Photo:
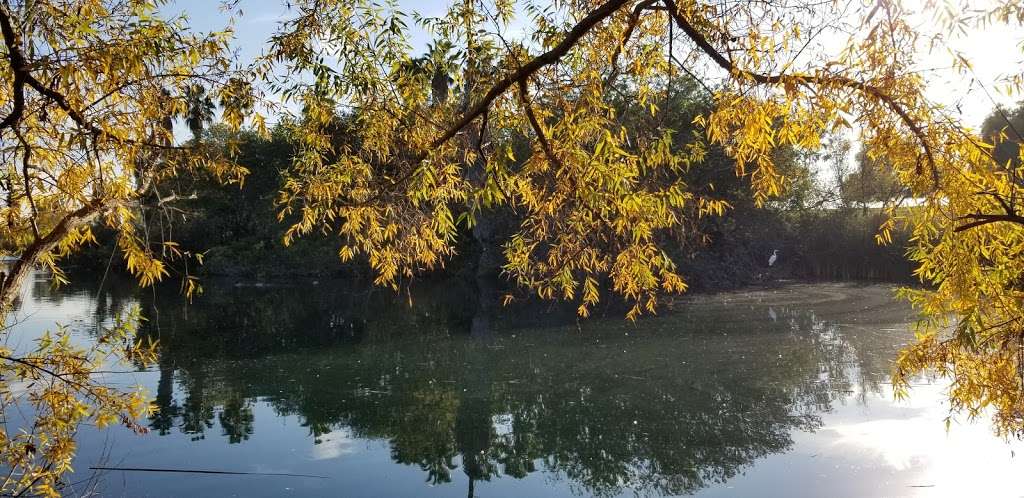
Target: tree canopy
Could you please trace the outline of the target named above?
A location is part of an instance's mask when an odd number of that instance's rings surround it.
[[[906,194],[926,201],[914,210],[893,205],[876,238],[884,244],[899,222],[913,229],[912,255],[926,288],[904,292],[923,315],[917,343],[904,350],[894,371],[901,390],[913,374],[932,368],[951,378],[953,408],[975,415],[992,406],[1000,433],[1019,433],[1024,425],[1024,295],[1024,216],[1019,211],[1017,162],[993,154],[993,145],[925,95],[928,83],[917,61],[921,49],[973,28],[997,23],[1021,26],[1024,8],[1010,0],[979,10],[924,6],[940,30],[925,34],[913,26],[913,10],[889,0],[863,5],[813,1],[584,0],[571,2],[457,0],[436,18],[400,12],[394,3],[363,0],[291,0],[288,14],[256,62],[240,68],[229,51],[230,30],[206,35],[191,32],[185,19],[162,18],[157,2],[138,0],[23,0],[0,4],[3,49],[0,124],[3,160],[2,250],[21,256],[0,289],[3,305],[9,304],[28,268],[39,262],[56,269],[56,260],[90,239],[90,224],[98,220],[116,229],[127,266],[145,286],[169,274],[169,263],[197,257],[143,228],[162,217],[183,192],[158,192],[158,178],[203,170],[230,182],[246,172],[231,156],[198,148],[212,104],[219,104],[223,122],[266,134],[264,107],[297,110],[280,121],[297,147],[278,198],[286,243],[316,231],[339,235],[341,260],[366,259],[384,286],[446,264],[467,231],[479,242],[495,241],[494,212],[513,212],[517,225],[501,241],[500,269],[515,282],[544,298],[572,299],[586,317],[606,286],[632,303],[629,318],[655,311],[660,294],[685,292],[687,285],[666,249],[673,233],[692,231],[701,217],[727,215],[730,206],[710,185],[688,183],[686,172],[700,168],[711,147],[720,147],[749,184],[752,201],[759,206],[782,193],[792,181],[779,166],[779,151],[816,151],[830,133],[853,133],[870,163],[884,165]],[[695,130],[673,130],[663,120],[685,79],[710,95],[711,107],[694,115]],[[173,137],[173,122],[183,119],[196,139],[188,143]],[[427,57],[411,41],[414,30],[426,32],[431,41]],[[967,75],[971,62],[954,54],[952,74]],[[1024,77],[1010,74],[1008,87],[1018,91]]]
[[[904,293],[924,313],[918,343],[905,350],[894,373],[902,390],[912,374],[932,367],[952,378],[954,409],[974,414],[994,405],[1000,432],[1017,432],[1022,423],[1021,314],[1021,216],[1016,205],[1021,181],[1014,167],[1004,167],[993,157],[992,146],[938,103],[929,101],[917,60],[922,43],[940,44],[968,28],[1001,23],[1019,25],[1024,13],[1014,1],[983,9],[941,9],[929,3],[940,31],[930,37],[911,26],[912,12],[897,2],[880,1],[853,13],[831,2],[594,1],[521,6],[526,16],[518,16],[515,2],[456,2],[439,18],[413,18],[436,38],[433,47],[449,48],[457,63],[433,68],[451,74],[450,98],[436,98],[430,71],[410,71],[401,63],[409,58],[407,18],[391,6],[313,0],[298,3],[299,17],[282,25],[269,56],[293,72],[313,74],[310,80],[283,86],[283,94],[302,103],[306,112],[295,131],[302,147],[281,198],[285,213],[302,212],[289,236],[320,230],[336,231],[345,242],[342,259],[365,255],[383,283],[441,264],[452,253],[458,221],[479,224],[488,211],[499,206],[522,213],[519,228],[504,244],[504,272],[542,297],[577,299],[581,316],[598,300],[601,281],[636,304],[629,315],[655,310],[657,294],[686,290],[657,234],[687,228],[685,220],[723,213],[729,205],[679,180],[681,171],[699,167],[709,144],[719,144],[736,163],[737,174],[749,179],[752,196],[759,205],[787,187],[772,154],[782,146],[814,151],[829,132],[853,131],[868,162],[884,164],[906,194],[926,202],[911,211],[892,206],[876,238],[885,244],[897,222],[913,229],[912,257],[927,288]],[[694,119],[701,129],[685,146],[670,146],[672,131],[658,125],[676,78],[685,73],[701,82],[713,96],[714,108]],[[358,145],[334,149],[323,132],[340,108],[354,117]],[[622,97],[650,110],[647,119],[625,123],[614,103]],[[954,54],[952,73],[969,74],[971,62]],[[527,139],[530,150],[517,156],[514,142]],[[519,37],[511,35],[513,19],[526,25]],[[1010,74],[1009,88],[1018,88],[1022,78]],[[954,316],[954,335],[944,330]]]
[[[26,0],[0,3],[0,33],[4,43],[0,60],[0,195],[0,251],[19,256],[8,272],[0,271],[0,312],[7,310],[18,295],[20,285],[35,265],[50,267],[58,281],[63,278],[56,261],[92,240],[93,225],[100,222],[118,232],[117,244],[130,271],[146,286],[168,275],[167,261],[191,257],[160,233],[149,233],[144,222],[158,217],[179,193],[158,191],[155,180],[187,171],[207,170],[226,180],[239,178],[244,171],[233,163],[193,152],[173,139],[173,119],[190,111],[189,90],[198,85],[216,88],[227,122],[240,125],[248,93],[228,54],[229,31],[201,35],[190,30],[186,18],[166,19],[160,15],[159,2],[130,0],[108,1]],[[139,391],[124,392],[103,385],[90,373],[112,357],[149,361],[153,350],[134,338],[134,322],[116,325],[95,348],[81,349],[70,344],[67,330],[60,329],[41,339],[34,350],[22,355],[5,346],[0,351],[4,383],[0,403],[11,407],[19,395],[11,391],[9,382],[25,381],[30,387],[27,398],[38,414],[31,428],[6,428],[0,436],[0,454],[10,474],[0,485],[2,494],[57,495],[55,486],[74,454],[74,433],[78,423],[88,419],[102,426],[117,422],[141,430],[133,421],[148,411],[146,397]]]

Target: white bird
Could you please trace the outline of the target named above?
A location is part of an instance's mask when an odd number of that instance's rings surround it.
[[[777,250],[773,250],[773,253],[768,260],[768,266],[770,267],[774,265],[778,258],[778,250],[776,249]]]

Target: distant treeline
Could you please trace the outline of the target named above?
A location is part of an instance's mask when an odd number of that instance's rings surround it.
[[[728,221],[723,231],[708,245],[678,260],[683,272],[690,280],[691,285],[699,289],[727,289],[763,281],[782,279],[827,280],[855,280],[909,282],[913,280],[913,264],[906,256],[909,234],[900,230],[894,231],[892,244],[879,245],[874,238],[886,217],[882,212],[837,208],[789,212],[766,210],[760,213],[754,212],[750,219]],[[775,265],[768,267],[768,259],[774,250],[778,250],[778,259]]]

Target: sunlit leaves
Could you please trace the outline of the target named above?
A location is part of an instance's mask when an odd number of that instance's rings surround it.
[[[43,334],[28,354],[16,354],[10,349],[0,347],[0,373],[5,381],[0,390],[0,402],[10,423],[19,410],[31,410],[34,415],[28,422],[31,426],[21,427],[8,423],[0,433],[0,461],[5,468],[5,479],[0,482],[0,494],[61,497],[62,477],[69,470],[76,450],[75,435],[81,423],[91,422],[100,428],[120,424],[140,434],[148,431],[134,421],[150,414],[151,408],[146,393],[140,388],[124,390],[105,385],[95,372],[109,365],[124,362],[144,367],[156,360],[156,343],[136,339],[136,328],[140,320],[137,308],[124,315],[117,317],[111,326],[101,328],[92,347],[78,346],[67,328],[59,327],[55,332]]]
[[[198,140],[181,146],[173,135],[174,120],[184,119],[195,134],[213,115],[212,105],[220,104],[224,121],[238,128],[254,110],[255,97],[249,80],[232,69],[228,50],[229,30],[204,34],[191,31],[183,17],[170,17],[159,9],[165,2],[107,2],[99,0],[43,1],[15,2],[3,8],[3,17],[13,29],[4,35],[5,54],[0,60],[0,93],[2,128],[0,188],[4,198],[0,205],[0,239],[4,253],[25,255],[19,273],[42,261],[56,270],[55,260],[91,241],[81,232],[98,219],[119,232],[119,244],[130,270],[147,286],[168,274],[171,254],[159,249],[168,232],[152,233],[144,226],[158,218],[167,223],[173,200],[187,193],[155,192],[156,182],[178,174],[206,171],[225,181],[238,181],[245,171],[225,156],[211,157],[196,148]],[[4,287],[0,306],[7,306],[16,289]]]
[[[0,253],[21,257],[0,284],[0,318],[5,317],[23,279],[39,264],[48,269],[55,283],[67,282],[59,260],[95,240],[92,231],[101,223],[116,233],[117,251],[141,285],[151,285],[177,270],[184,275],[182,289],[189,297],[201,290],[186,265],[201,261],[201,257],[179,247],[168,238],[175,205],[188,192],[160,192],[156,184],[175,175],[203,172],[227,182],[240,182],[246,171],[230,160],[230,152],[211,154],[199,146],[199,131],[214,115],[213,105],[221,105],[225,122],[237,128],[254,112],[255,96],[249,78],[233,70],[228,50],[229,30],[205,34],[190,30],[184,17],[168,16],[165,1],[37,0],[5,2],[0,8],[3,47],[0,60]],[[15,403],[32,406],[36,417],[25,420],[21,431],[11,422],[0,435],[0,460],[9,476],[0,486],[0,494],[57,496],[61,475],[68,470],[75,448],[73,436],[79,422],[94,422],[99,428],[118,423],[142,432],[134,420],[150,410],[143,392],[106,387],[94,373],[118,359],[144,366],[155,359],[152,345],[134,342],[135,314],[104,330],[92,348],[77,347],[65,328],[42,338],[36,349],[26,355],[0,350],[0,397],[6,417]],[[187,143],[174,135],[174,122],[186,120],[196,138]]]
[[[280,57],[291,71],[312,71],[317,81],[291,85],[285,93],[303,98],[303,114],[292,127],[301,149],[281,196],[282,218],[292,223],[285,240],[320,230],[336,232],[343,238],[342,260],[364,256],[377,271],[378,283],[394,285],[395,279],[441,265],[453,253],[460,230],[471,230],[495,212],[515,212],[519,228],[504,248],[506,274],[542,297],[579,300],[582,315],[599,300],[598,282],[610,276],[612,287],[637,304],[634,313],[653,310],[657,293],[681,291],[685,286],[658,244],[658,234],[681,224],[689,209],[700,215],[721,214],[728,205],[712,199],[696,199],[679,179],[679,172],[700,160],[704,149],[698,145],[674,151],[670,132],[632,132],[617,122],[617,109],[602,83],[607,66],[622,19],[617,18],[609,29],[596,30],[557,65],[536,73],[515,92],[497,96],[483,119],[440,145],[433,142],[455,118],[506,73],[529,60],[537,48],[497,32],[512,15],[511,4],[457,3],[441,18],[415,18],[435,36],[432,52],[422,59],[411,56],[404,29],[392,29],[403,16],[387,6],[376,10],[361,3],[333,2],[287,25],[278,38]],[[657,80],[665,68],[653,36],[663,32],[664,24],[642,22],[643,46],[629,45],[631,93],[654,115],[662,91]],[[328,55],[339,57],[326,79],[318,61]],[[593,6],[580,4],[560,14],[584,17]],[[324,43],[337,40],[353,50],[342,53]],[[437,80],[452,82],[439,91]],[[538,10],[537,23],[547,23]]]

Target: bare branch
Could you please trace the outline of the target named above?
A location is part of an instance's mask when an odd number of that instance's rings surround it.
[[[986,214],[969,214],[958,219],[961,220],[974,220],[974,221],[955,227],[954,232],[960,232],[977,227],[999,222],[1006,222],[1024,225],[1024,216],[1014,215],[1008,214],[1004,215]]]

